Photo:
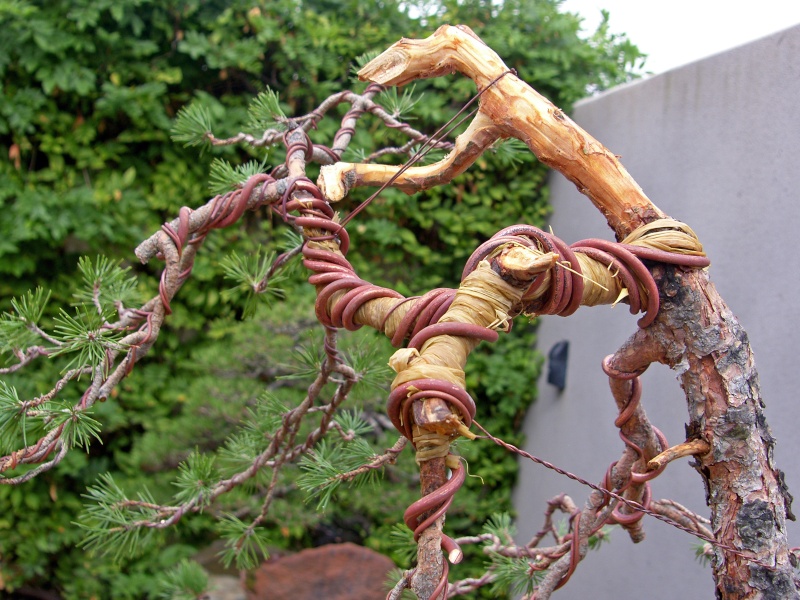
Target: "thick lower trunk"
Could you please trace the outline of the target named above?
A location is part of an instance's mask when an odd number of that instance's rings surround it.
[[[712,530],[720,543],[740,550],[741,555],[715,547],[714,573],[718,597],[726,600],[799,598],[789,558],[785,521],[794,518],[791,512],[791,497],[783,482],[783,473],[774,466],[772,456],[774,442],[765,418],[755,363],[746,333],[719,295],[705,272],[656,265],[652,271],[661,291],[661,311],[651,333],[663,347],[666,362],[677,372],[687,398],[689,417],[687,437],[704,439],[711,445],[711,452],[696,457],[695,467],[703,478],[712,515]]]

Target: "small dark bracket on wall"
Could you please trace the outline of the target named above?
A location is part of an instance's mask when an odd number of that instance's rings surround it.
[[[547,382],[555,387],[562,392],[566,385],[566,381],[569,349],[569,343],[566,339],[556,343],[550,350],[548,354],[548,365]]]

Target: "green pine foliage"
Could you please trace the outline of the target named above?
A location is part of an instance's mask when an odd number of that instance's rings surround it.
[[[541,580],[543,572],[531,571],[529,560],[503,556],[493,553],[489,564],[496,578],[490,589],[494,597],[517,597],[532,594],[536,586]]]
[[[93,305],[100,311],[108,313],[116,310],[119,304],[130,307],[137,304],[142,299],[137,290],[137,283],[135,278],[129,275],[130,267],[122,267],[121,260],[115,264],[103,255],[98,255],[93,263],[88,257],[81,257],[78,261],[78,269],[81,275],[83,286],[74,293],[75,304],[85,306]]]
[[[176,119],[171,131],[171,137],[173,141],[180,143],[187,147],[203,145],[209,141],[209,136],[212,132],[212,125],[210,113],[208,108],[198,103],[193,103],[181,108],[177,115]]]
[[[27,429],[26,416],[24,412],[24,407],[16,389],[4,381],[0,381],[0,449],[5,453],[13,451],[21,438],[24,444],[27,440]]]
[[[220,555],[221,562],[226,568],[235,564],[237,569],[252,569],[258,566],[259,562],[269,557],[269,548],[274,545],[269,531],[262,527],[256,527],[232,514],[225,514],[221,520],[219,529],[220,537],[225,543],[225,548]]]
[[[413,84],[399,91],[397,87],[391,87],[380,93],[377,100],[393,117],[399,120],[406,121],[414,120],[413,111],[414,107],[424,98],[424,94],[415,94],[416,84]]]
[[[38,286],[34,292],[29,290],[19,298],[12,298],[9,303],[11,310],[0,313],[0,357],[4,360],[13,360],[12,356],[26,348],[34,345],[40,340],[35,330],[40,322],[51,293]]]
[[[253,160],[240,165],[234,166],[223,159],[215,158],[210,165],[209,178],[209,190],[212,195],[223,194],[233,189],[240,188],[253,175],[267,171],[267,160],[260,162]]]
[[[195,600],[203,596],[208,586],[208,576],[201,566],[195,562],[184,560],[173,569],[163,574],[160,579],[160,587],[157,597],[166,600]]]
[[[105,367],[106,351],[118,346],[117,342],[122,336],[120,332],[102,328],[112,314],[105,312],[99,313],[88,306],[82,305],[74,309],[74,315],[62,309],[54,319],[54,335],[59,343],[59,347],[52,352],[50,356],[57,356],[65,354],[72,354],[71,360],[63,367],[63,372],[88,367]]]
[[[157,292],[160,262],[139,266],[131,250],[186,205],[194,207],[282,161],[282,154],[262,147],[210,147],[208,137],[281,131],[287,117],[309,113],[324,97],[350,87],[363,90],[351,71],[401,37],[426,36],[443,22],[468,24],[526,80],[564,109],[588,92],[628,80],[641,54],[623,37],[609,35],[606,24],[587,38],[579,36],[579,19],[559,12],[556,0],[443,1],[412,17],[405,2],[298,0],[165,0],[0,0],[0,82],[4,98],[0,109],[0,189],[0,369],[18,362],[17,350],[39,344],[51,355],[0,379],[0,444],[6,452],[62,425],[72,450],[58,467],[20,487],[0,485],[0,595],[26,586],[56,592],[65,598],[197,597],[206,583],[201,570],[188,559],[216,539],[224,540],[223,563],[250,567],[273,549],[296,550],[322,541],[330,530],[392,556],[400,566],[410,566],[395,528],[405,507],[418,497],[416,464],[407,450],[394,465],[360,478],[380,491],[337,482],[336,475],[359,466],[393,444],[397,434],[381,425],[389,374],[384,364],[392,349],[368,330],[342,335],[341,353],[361,379],[335,420],[351,441],[334,432],[299,468],[288,467],[279,478],[269,514],[260,526],[250,527],[272,474],[266,469],[208,506],[213,483],[245,469],[270,440],[285,411],[297,405],[320,366],[321,335],[313,315],[313,297],[298,259],[265,282],[270,257],[298,245],[297,234],[267,213],[247,213],[239,225],[208,235],[155,348],[106,400],[87,413],[73,410],[94,369],[104,369],[107,350],[119,350],[118,337],[102,326]],[[450,186],[410,197],[388,189],[351,224],[352,262],[362,277],[410,295],[457,284],[464,261],[476,246],[500,228],[520,221],[541,225],[548,212],[544,167],[511,143],[503,143]],[[475,354],[468,365],[468,385],[479,406],[478,419],[495,434],[520,444],[518,429],[540,367],[533,328],[519,322],[512,333]],[[516,476],[516,461],[499,447],[468,441],[459,445],[473,472],[448,513],[450,535],[466,534],[499,510],[510,510],[510,490]],[[451,77],[380,95],[388,111],[431,133],[453,116],[475,91],[470,81]],[[362,155],[407,141],[365,115],[347,155]],[[195,499],[201,509],[167,532],[131,526],[156,514],[155,506]],[[25,416],[23,402],[41,396],[72,369],[80,370],[55,401],[42,403],[34,416]],[[315,143],[330,143],[345,109],[340,107],[311,132]],[[465,564],[454,567],[451,577],[471,576],[481,569],[480,548],[468,547]],[[370,191],[361,189],[340,210],[346,211]]]
[[[79,447],[88,452],[91,443],[102,443],[102,438],[100,437],[101,423],[91,417],[91,411],[79,411],[69,404],[60,403],[41,411],[44,418],[48,423],[48,429],[64,427],[64,440],[68,447]]]
[[[275,253],[271,253],[261,256],[261,247],[255,253],[247,256],[240,256],[234,251],[220,262],[220,268],[224,271],[226,279],[232,280],[236,283],[236,287],[226,289],[222,293],[223,300],[230,302],[237,302],[243,299],[242,317],[246,319],[252,317],[260,303],[268,307],[272,300],[285,298],[285,292],[277,286],[286,280],[286,275],[281,273],[268,279],[270,268],[275,259]]]
[[[258,94],[251,102],[248,108],[249,119],[248,126],[255,133],[260,134],[266,130],[275,129],[284,129],[286,116],[280,106],[279,98],[279,94],[268,88],[266,90]]]
[[[122,490],[112,476],[106,473],[100,476],[95,484],[89,487],[84,497],[89,500],[78,524],[84,531],[84,535],[80,543],[81,547],[110,556],[114,561],[119,561],[129,556],[138,556],[152,548],[157,529],[136,527],[133,524],[140,519],[158,517],[158,511],[150,506],[155,505],[155,499],[147,488],[141,489],[133,500]],[[140,503],[141,508],[133,508],[130,503]]]
[[[179,472],[174,485],[180,490],[174,494],[174,503],[179,504],[194,500],[201,509],[206,507],[212,501],[213,484],[217,479],[215,467],[215,455],[203,453],[196,449],[178,467]]]
[[[246,469],[255,460],[261,443],[271,435],[280,425],[287,406],[278,398],[266,391],[257,399],[255,407],[246,409],[242,427],[227,438],[217,454],[221,475],[229,477]],[[245,490],[249,493],[254,493],[258,486],[263,485],[266,479],[266,472],[261,472],[245,484]]]
[[[300,462],[300,468],[304,473],[297,481],[298,488],[308,493],[310,499],[316,500],[316,509],[321,512],[326,509],[343,480],[342,475],[369,463],[375,456],[375,451],[366,439],[357,436],[354,440],[330,443],[324,439],[319,442],[312,453],[303,457]],[[378,471],[368,470],[350,480],[349,484],[355,487],[377,483]]]

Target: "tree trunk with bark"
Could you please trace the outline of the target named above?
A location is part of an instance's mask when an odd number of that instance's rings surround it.
[[[717,293],[706,271],[654,263],[648,263],[659,290],[661,309],[654,323],[631,338],[615,357],[614,368],[633,373],[653,361],[664,362],[677,372],[686,395],[689,418],[687,440],[705,440],[711,450],[695,456],[695,466],[705,486],[714,535],[720,546],[716,547],[713,570],[718,597],[730,600],[800,598],[794,580],[785,526],[786,518],[793,519],[790,496],[772,459],[773,440],[765,419],[756,370],[746,333]],[[469,167],[482,152],[498,139],[515,137],[525,142],[541,161],[564,174],[599,209],[620,241],[638,227],[666,216],[648,198],[612,153],[578,126],[570,118],[509,71],[500,58],[467,28],[444,26],[424,40],[401,40],[362,69],[360,77],[384,85],[403,85],[414,80],[458,71],[474,80],[480,92],[480,108],[468,130],[457,139],[454,151],[438,164],[406,169],[391,184],[410,193],[446,182]],[[363,185],[381,185],[397,174],[396,167],[339,163],[323,169],[320,185],[332,201],[343,198],[351,188]]]

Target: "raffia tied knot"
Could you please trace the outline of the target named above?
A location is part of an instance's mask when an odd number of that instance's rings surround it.
[[[452,440],[452,436],[423,429],[415,425],[413,428],[414,433],[412,442],[416,449],[415,459],[418,464],[436,458],[444,458],[449,455],[450,443]]]
[[[673,219],[665,218],[649,223],[638,228],[629,234],[621,243],[677,254],[681,254],[691,256],[706,257],[703,247],[694,231],[686,224]]]

